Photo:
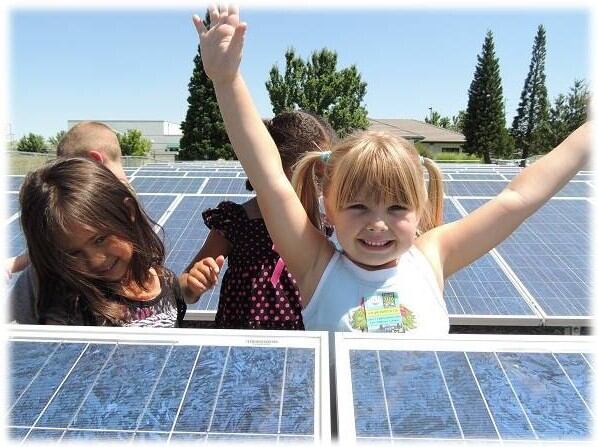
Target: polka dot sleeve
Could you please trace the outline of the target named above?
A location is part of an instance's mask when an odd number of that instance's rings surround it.
[[[240,213],[244,213],[242,206],[233,202],[225,201],[218,204],[216,208],[211,208],[203,211],[202,216],[205,224],[208,228],[221,231],[227,240],[232,241],[234,237],[235,232],[239,218]]]

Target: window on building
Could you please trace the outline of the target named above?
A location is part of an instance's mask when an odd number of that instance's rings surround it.
[[[441,147],[441,152],[446,153],[459,153],[460,151],[460,147],[443,147],[442,149]]]
[[[178,147],[180,146],[169,145],[166,147],[166,151],[171,152],[178,152],[180,148]]]

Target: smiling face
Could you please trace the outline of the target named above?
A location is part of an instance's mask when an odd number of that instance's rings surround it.
[[[64,250],[73,260],[74,265],[77,270],[88,276],[100,279],[109,282],[119,282],[126,276],[133,254],[133,244],[115,235],[104,234],[88,226],[79,224],[74,224],[70,226],[68,235],[64,236],[61,245]]]
[[[335,226],[337,238],[345,253],[352,261],[366,269],[377,269],[395,266],[398,258],[412,246],[415,240],[418,221],[416,213],[405,206],[397,203],[391,203],[377,202],[364,196],[359,196],[340,209],[330,211],[327,215]]]

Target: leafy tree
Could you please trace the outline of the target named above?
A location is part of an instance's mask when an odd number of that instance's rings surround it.
[[[295,52],[291,47],[285,54],[286,67],[283,76],[275,64],[270,71],[269,79],[266,84],[274,114],[289,110],[302,109],[311,111],[326,118],[341,137],[356,129],[364,129],[368,128],[367,110],[361,105],[366,92],[366,83],[362,82],[360,73],[354,65],[341,70],[337,70],[337,53],[325,48],[319,51],[315,51],[306,63]]]
[[[429,118],[426,116],[424,120],[426,123],[441,127],[440,123],[443,118],[440,114],[440,113],[436,111],[432,111]]]
[[[485,163],[490,163],[492,157],[502,158],[510,155],[512,151],[512,141],[507,132],[504,111],[502,87],[498,59],[495,55],[492,31],[487,31],[481,54],[477,58],[478,63],[468,93],[468,103],[463,125],[463,132],[466,138],[464,149],[467,153],[476,154],[482,157]]]
[[[466,112],[464,110],[460,110],[457,114],[451,118],[451,122],[450,129],[454,131],[462,133],[463,132],[464,122]]]
[[[549,148],[554,147],[562,141],[574,130],[587,120],[590,93],[585,82],[581,80],[576,80],[567,95],[561,94],[557,96],[554,101],[549,113],[549,127]]]
[[[27,135],[22,137],[18,142],[16,147],[17,151],[26,152],[48,153],[45,140],[43,136],[34,133],[30,133]]]
[[[457,115],[451,118],[444,116],[442,116],[437,112],[433,110],[430,117],[425,117],[424,120],[427,123],[453,131],[458,132],[462,132],[463,128],[463,122],[465,111],[459,111]]]
[[[48,138],[48,144],[49,142],[51,148],[56,149],[59,143],[66,133],[66,131],[62,130],[60,130],[60,131],[55,134],[57,135]]]
[[[525,159],[534,154],[547,152],[550,148],[548,124],[549,110],[548,97],[545,82],[546,34],[544,27],[540,25],[536,34],[533,47],[531,60],[527,76],[521,93],[519,105],[511,127],[511,134],[514,138],[516,147],[521,150],[521,158]]]
[[[189,90],[188,107],[185,119],[181,124],[181,128],[183,135],[180,140],[180,149],[178,155],[178,160],[197,160],[236,159],[227,135],[217,102],[213,84],[204,71],[199,45],[194,60],[194,69],[188,85]],[[209,29],[210,23],[209,16],[206,12],[204,23]]]
[[[143,137],[141,131],[137,129],[129,129],[123,134],[117,134],[118,141],[122,151],[122,155],[127,156],[143,156],[148,154],[151,148],[152,142],[147,138]]]

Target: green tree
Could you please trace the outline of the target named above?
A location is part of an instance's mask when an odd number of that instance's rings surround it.
[[[189,95],[187,99],[188,107],[185,119],[181,124],[182,136],[180,140],[180,149],[178,155],[178,160],[204,160],[227,159],[235,159],[235,155],[227,135],[217,102],[213,84],[204,71],[199,45],[194,60],[194,69],[188,85]],[[210,23],[209,16],[206,12],[204,22],[209,29]]]
[[[549,148],[554,147],[562,141],[574,130],[587,120],[590,97],[590,93],[584,80],[576,80],[567,95],[561,94],[556,97],[550,110],[549,115]]]
[[[468,103],[463,125],[463,130],[466,140],[464,147],[465,151],[482,157],[485,163],[490,163],[492,157],[501,158],[509,156],[512,152],[512,141],[507,132],[504,111],[502,84],[499,67],[499,61],[495,54],[492,31],[487,31],[481,54],[477,58],[477,64],[468,93]]]
[[[129,129],[123,134],[117,134],[118,141],[122,151],[122,155],[127,156],[144,156],[148,154],[151,148],[152,143],[149,139],[143,136],[141,131],[137,129]]]
[[[32,133],[30,133],[27,135],[22,137],[18,142],[16,147],[17,151],[26,152],[31,152],[46,153],[48,152],[45,141],[44,136]]]
[[[59,143],[66,133],[66,131],[62,130],[61,130],[56,133],[56,135],[48,138],[48,142],[51,148],[56,149]]]
[[[432,111],[429,118],[426,116],[424,120],[426,123],[441,127],[440,123],[443,118],[440,114],[440,113],[436,111]]]
[[[283,76],[275,64],[270,71],[269,79],[266,84],[274,114],[298,108],[311,111],[327,119],[335,130],[341,137],[356,129],[364,129],[368,128],[367,111],[362,104],[366,91],[367,84],[361,80],[361,76],[357,69],[354,65],[341,70],[337,70],[337,53],[325,48],[319,51],[315,51],[307,62],[296,55],[292,48],[285,53],[286,66]]]
[[[432,111],[430,118],[426,116],[424,119],[425,122],[445,129],[457,132],[462,132],[463,128],[463,122],[465,111],[459,111],[458,114],[450,118],[446,116],[441,116],[437,111]]]
[[[518,108],[512,124],[511,131],[517,150],[521,150],[521,158],[525,159],[532,155],[547,152],[551,146],[549,136],[548,120],[549,116],[549,107],[547,91],[545,83],[546,35],[544,27],[540,25],[535,37],[529,69],[521,94]]]

